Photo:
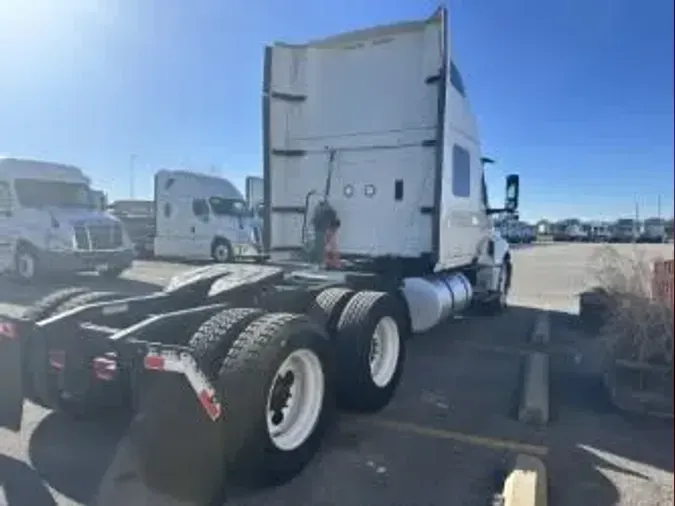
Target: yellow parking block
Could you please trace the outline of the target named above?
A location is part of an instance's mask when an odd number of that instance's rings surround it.
[[[502,493],[503,503],[504,506],[546,506],[548,497],[547,490],[547,478],[545,466],[539,458],[529,455],[520,454],[516,458],[514,467],[505,481]]]

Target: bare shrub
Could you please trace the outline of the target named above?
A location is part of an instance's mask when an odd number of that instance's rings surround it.
[[[672,366],[673,354],[673,308],[652,298],[652,267],[654,259],[648,260],[636,247],[631,254],[622,254],[614,247],[608,246],[602,248],[593,256],[591,268],[597,285],[606,294],[610,304],[607,320],[602,329],[600,338],[608,349],[609,355],[613,358],[653,364]]]

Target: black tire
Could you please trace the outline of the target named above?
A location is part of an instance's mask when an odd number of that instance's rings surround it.
[[[329,288],[320,292],[311,303],[308,312],[310,319],[325,328],[332,338],[337,330],[337,323],[344,308],[355,292],[353,290],[345,288]]]
[[[36,322],[54,315],[56,309],[68,300],[91,291],[87,288],[81,287],[70,287],[58,290],[44,297],[36,302],[23,313],[22,318],[31,322]]]
[[[33,248],[25,244],[20,244],[17,248],[14,258],[14,278],[19,281],[25,283],[33,282],[41,276],[41,269],[37,255]],[[24,262],[28,261],[32,263],[32,268],[29,275],[29,271],[23,267]]]
[[[103,270],[98,273],[100,278],[107,279],[116,279],[120,277],[122,273],[126,270],[126,267],[113,267]]]
[[[91,414],[95,401],[86,394],[82,399],[65,401],[60,398],[59,389],[59,373],[53,370],[49,363],[49,346],[45,343],[34,343],[35,357],[31,369],[32,383],[36,400],[41,404],[54,409],[58,409],[74,417],[85,417]],[[99,302],[109,301],[123,298],[126,296],[114,292],[88,291],[65,300],[53,310],[52,316],[71,310],[78,307]]]
[[[249,486],[268,486],[281,484],[291,479],[304,469],[319,448],[324,434],[334,416],[333,374],[331,342],[325,331],[305,316],[285,313],[270,313],[256,320],[245,329],[233,344],[222,364],[217,387],[227,404],[227,413],[223,419],[222,432],[226,470],[231,482]],[[267,427],[268,394],[277,381],[276,375],[280,366],[294,352],[301,349],[310,351],[321,361],[324,377],[324,391],[321,410],[309,436],[296,448],[287,450],[280,449],[272,440]]]
[[[78,307],[90,304],[126,298],[126,296],[117,292],[101,291],[89,291],[69,299],[65,301],[55,310],[54,314],[62,313]]]
[[[362,412],[377,412],[386,406],[394,395],[402,375],[406,352],[406,341],[409,337],[405,309],[397,298],[387,293],[368,291],[355,293],[346,305],[338,321],[335,343],[337,360],[337,398],[340,408]],[[386,317],[391,318],[397,327],[399,349],[394,372],[386,384],[379,386],[375,381],[371,373],[370,356],[373,336],[376,326]]]
[[[237,308],[233,309],[227,309],[213,316],[204,322],[190,339],[189,344],[200,367],[210,380],[216,380],[223,360],[233,343],[245,328],[256,319],[265,314],[264,310],[252,308]]]
[[[213,243],[211,250],[212,259],[216,262],[220,263],[224,263],[233,262],[235,258],[234,251],[231,244],[228,240],[221,238],[217,238]],[[223,257],[219,252],[222,251],[227,251],[226,257]]]

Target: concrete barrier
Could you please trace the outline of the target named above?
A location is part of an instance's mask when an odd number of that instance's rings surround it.
[[[528,455],[521,454],[516,457],[513,468],[505,480],[502,492],[503,506],[546,506],[548,498],[547,487],[547,475],[544,463],[538,458]]]
[[[547,424],[549,420],[549,358],[547,354],[540,352],[533,352],[526,357],[523,378],[524,382],[522,392],[522,397],[518,417],[521,422],[543,425]]]
[[[539,314],[535,320],[534,324],[533,331],[530,337],[530,342],[533,344],[539,344],[544,345],[548,344],[550,337],[550,317],[548,312],[544,312]]]
[[[521,422],[543,425],[547,424],[549,420],[549,355],[539,351],[531,353],[525,357],[524,372],[522,377],[523,383],[521,391],[522,395],[518,413],[518,417]],[[548,313],[544,312],[539,315],[534,324],[532,333],[529,342],[546,345],[550,339],[550,318]]]

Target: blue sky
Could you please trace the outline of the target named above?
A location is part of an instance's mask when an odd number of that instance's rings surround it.
[[[74,163],[84,168],[112,199],[128,197],[130,154],[135,153],[136,197],[151,197],[153,171],[163,167],[186,167],[205,172],[215,170],[241,184],[246,174],[261,174],[260,98],[263,45],[275,40],[297,42],[369,25],[425,17],[439,4],[428,0],[342,0],[338,2],[257,0],[1,0],[0,13],[0,153]],[[644,214],[655,214],[659,194],[664,215],[673,213],[673,1],[669,0],[564,0],[450,0],[452,53],[462,72],[482,134],[484,152],[500,161],[488,174],[493,198],[500,199],[504,173],[518,171],[522,179],[522,214],[525,219],[631,215],[636,197]]]

